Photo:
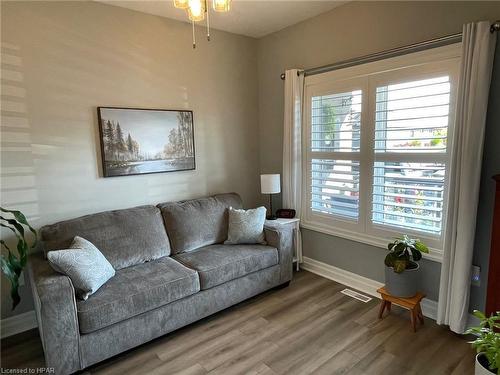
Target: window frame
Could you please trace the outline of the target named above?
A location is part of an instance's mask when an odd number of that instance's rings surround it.
[[[304,100],[302,132],[303,152],[303,172],[302,227],[324,233],[379,247],[386,248],[388,242],[394,237],[404,232],[422,239],[430,248],[430,254],[424,254],[425,258],[441,262],[446,241],[446,227],[449,217],[449,179],[453,167],[451,153],[453,147],[454,127],[456,112],[456,100],[461,52],[461,43],[426,50],[306,77],[304,84]],[[374,152],[376,86],[392,84],[408,80],[427,79],[440,73],[450,75],[450,112],[448,120],[447,147],[445,153],[406,152],[402,161],[402,152]],[[445,163],[445,174],[443,195],[442,228],[440,236],[386,225],[372,223],[374,162],[391,160],[400,162],[406,160],[440,162]],[[362,90],[362,99],[360,141],[360,152],[331,151],[325,152],[311,151],[311,109],[312,97],[355,90]],[[310,207],[311,193],[311,161],[318,158],[331,159],[360,160],[359,199],[359,214],[357,222],[313,211]]]
[[[304,134],[305,142],[308,147],[305,153],[309,156],[308,162],[304,165],[306,173],[302,175],[310,181],[310,177],[312,170],[311,163],[313,159],[321,159],[361,161],[362,153],[362,135],[361,138],[361,147],[359,152],[351,151],[352,152],[340,151],[312,151],[311,142],[311,125],[311,106],[306,106],[305,111],[305,116],[308,120],[308,131]],[[359,90],[365,92],[368,86],[364,80],[353,78],[334,83],[335,91],[340,92]],[[337,225],[340,229],[351,230],[355,229],[364,230],[364,224],[362,218],[363,213],[360,200],[358,212],[359,212],[357,223],[353,223],[353,220],[337,217],[338,222]],[[313,221],[324,225],[328,225],[328,221],[331,220],[331,216],[317,212],[313,212],[310,208],[305,212],[307,217],[306,222]],[[309,98],[331,92],[332,84],[326,85],[318,85],[308,92],[312,95]],[[361,109],[361,127],[363,123],[363,117],[366,110],[367,103],[362,100]],[[304,187],[308,198],[312,195],[312,187],[310,183],[306,183]],[[360,198],[362,193],[361,187],[366,185],[362,183],[363,173],[360,162],[360,180],[359,184],[360,188],[359,194]]]

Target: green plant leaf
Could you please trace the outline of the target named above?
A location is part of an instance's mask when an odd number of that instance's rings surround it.
[[[21,263],[10,251],[8,253],[8,257],[7,257],[10,267],[17,276],[19,276],[22,271],[23,267],[22,268]]]
[[[393,267],[394,263],[394,261],[396,258],[395,254],[391,252],[387,254],[384,260],[385,265],[388,267]]]
[[[28,252],[29,247],[26,241],[18,241],[17,248],[20,258],[20,263],[22,266],[23,267],[26,265]]]
[[[399,273],[401,273],[407,268],[408,262],[406,259],[402,260],[403,259],[399,259],[394,261],[394,267],[393,265],[394,272]]]
[[[421,252],[419,250],[415,249],[413,249],[412,252],[412,256],[413,260],[417,262],[421,260],[422,256]]]
[[[0,227],[4,227],[7,228],[12,231],[18,240],[18,241],[22,241],[23,240],[16,231],[15,228],[12,227],[4,224],[2,223],[0,223]]]
[[[481,320],[483,320],[487,319],[485,315],[485,314],[478,310],[474,310],[473,313],[473,315]]]
[[[1,256],[1,268],[2,272],[10,282],[11,285],[10,294],[12,301],[12,310],[20,303],[19,286],[19,277],[27,262],[28,254],[30,247],[29,243],[25,237],[26,233],[24,226],[25,226],[34,234],[34,240],[31,247],[35,246],[37,242],[37,233],[28,223],[25,216],[19,211],[5,209],[0,207],[1,212],[13,214],[14,218],[7,218],[0,215],[0,226],[9,229],[15,236],[17,240],[17,245],[16,247],[19,257],[14,254],[4,240],[0,240],[1,246],[7,250],[7,257],[3,253]]]
[[[417,240],[414,245],[417,250],[423,253],[429,253],[429,251],[428,247],[419,240]]]
[[[10,213],[14,216],[17,221],[24,225],[28,227],[35,237],[35,242],[37,239],[37,233],[35,229],[29,224],[25,216],[21,211],[15,210],[10,210],[0,207],[0,211],[3,212]]]
[[[9,219],[5,218],[2,216],[0,216],[0,220],[4,220],[6,222],[11,225],[19,232],[20,236],[24,238],[24,234],[25,235],[23,226],[13,219]]]
[[[12,281],[15,277],[16,274],[15,273],[8,261],[8,260],[3,254],[1,257],[1,267],[2,271],[9,280],[9,281],[13,282]]]
[[[18,290],[19,286],[18,279],[17,277],[12,281],[11,279],[11,288],[10,293],[12,301],[12,310],[14,310],[16,306],[20,303],[20,298]]]
[[[474,335],[478,338],[471,342],[472,347],[479,353],[483,353],[487,359],[489,367],[492,370],[500,367],[500,332],[497,331],[496,323],[500,318],[500,313],[498,312],[488,317],[483,313],[477,310],[476,309],[473,313],[475,317],[480,318],[480,325],[476,327],[471,327],[466,332]]]
[[[427,253],[429,252],[428,247],[419,240],[411,238],[408,235],[404,234],[402,236],[397,238],[392,242],[388,244],[388,250],[397,257],[401,260],[406,262],[407,266],[411,259],[416,262],[420,261],[422,258],[422,252]],[[385,262],[396,258],[386,258]]]
[[[2,271],[10,281],[11,285],[10,293],[13,304],[12,307],[13,310],[20,302],[20,297],[18,292],[19,282],[19,278],[17,274],[13,270],[7,259],[2,255],[1,258],[1,267]]]
[[[406,245],[404,243],[400,242],[395,246],[395,248],[393,250],[395,254],[399,256],[400,255],[403,253],[406,248]]]
[[[0,243],[6,250],[10,251],[10,249],[7,245],[4,240],[0,239]]]

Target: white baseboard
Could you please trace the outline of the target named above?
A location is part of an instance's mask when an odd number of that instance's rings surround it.
[[[421,306],[423,315],[434,320],[437,320],[437,315],[438,303],[439,302],[425,298],[422,301]]]
[[[34,310],[33,310],[4,319],[0,320],[0,336],[2,339],[37,327],[36,315]]]
[[[303,257],[303,263],[300,265],[303,269],[319,275],[350,287],[369,295],[376,297],[380,297],[376,290],[381,287],[385,284],[379,282],[342,269],[313,259],[308,257]]]
[[[362,276],[322,262],[307,257],[303,257],[303,263],[299,266],[303,269],[352,288],[369,295],[379,298],[381,296],[377,293],[377,289],[383,286],[384,284],[375,280],[367,278]],[[423,315],[436,321],[437,313],[437,302],[426,298],[423,299],[421,304]]]

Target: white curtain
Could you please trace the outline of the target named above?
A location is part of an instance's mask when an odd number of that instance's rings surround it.
[[[297,213],[296,217],[300,218],[302,198],[302,193],[301,189],[302,179],[302,108],[304,81],[304,77],[297,68],[285,71],[284,98],[284,127],[283,150],[283,186],[282,191],[283,207],[295,209]],[[302,254],[301,250],[302,242],[299,230],[297,241],[297,254]],[[302,258],[297,260],[302,263]]]
[[[496,37],[495,33],[490,33],[490,22],[464,24],[462,42],[462,57],[457,100],[457,108],[452,155],[452,170],[450,174],[450,188],[449,221],[447,225],[447,240],[441,273],[437,323],[448,325],[453,332],[463,333],[467,324],[470,285],[470,279],[478,200],[485,125]]]

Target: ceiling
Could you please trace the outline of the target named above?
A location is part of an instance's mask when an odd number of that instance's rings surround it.
[[[347,1],[325,0],[321,1],[311,0],[275,0],[271,1],[263,0],[233,0],[230,12],[226,13],[210,12],[210,19],[211,27],[221,30],[257,38],[261,37],[325,12],[345,3]],[[104,3],[177,20],[188,22],[186,11],[174,8],[172,0],[134,0],[130,1],[122,0],[97,0]]]

